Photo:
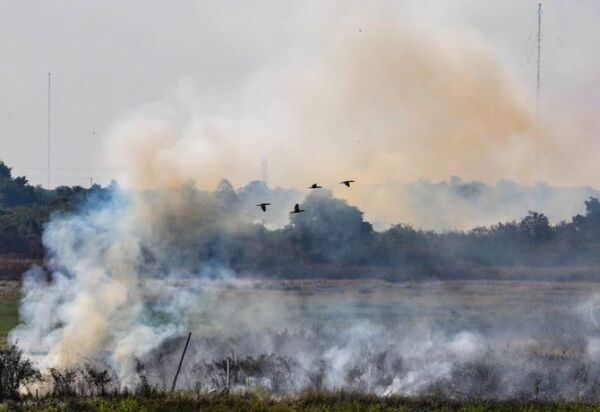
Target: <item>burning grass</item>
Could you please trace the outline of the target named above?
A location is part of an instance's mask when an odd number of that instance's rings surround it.
[[[228,410],[208,395],[226,391],[226,358],[231,359],[231,392],[236,393],[235,402],[259,402],[238,394],[264,388],[283,397],[276,400],[263,397],[255,410],[318,410],[314,404],[298,404],[303,397],[286,396],[309,390],[343,390],[365,393],[440,396],[454,400],[438,410],[473,410],[469,399],[487,399],[486,403],[479,402],[474,410],[489,410],[486,406],[517,405],[513,403],[488,403],[493,399],[597,401],[600,397],[599,361],[589,357],[581,329],[592,322],[600,318],[597,307],[591,304],[573,314],[573,299],[583,302],[591,294],[600,292],[600,284],[577,282],[454,281],[395,284],[371,281],[310,281],[269,283],[241,282],[236,288],[229,284],[195,302],[206,306],[188,321],[193,334],[191,347],[183,367],[178,388],[198,389],[196,402],[204,401],[208,410]],[[83,398],[75,402],[80,411],[97,406],[109,410],[121,410],[121,403],[134,405],[132,410],[154,410],[164,403],[164,410],[185,410],[198,407],[190,393],[176,399],[164,393],[170,386],[183,342],[177,337],[166,341],[142,359],[136,358],[135,372],[154,401],[123,394],[140,393],[135,383],[124,383],[102,358],[96,364],[91,357],[67,370],[43,371],[51,396],[47,401],[54,408],[53,397],[64,399],[77,395]],[[399,376],[407,384],[411,375],[434,371],[434,364],[446,361],[452,368],[442,376],[422,375],[427,384],[413,387],[395,385],[394,377]],[[88,361],[101,372],[105,369],[110,382],[102,387],[88,383]],[[380,398],[356,396],[356,400],[375,399],[372,404],[360,404],[355,410],[386,410]],[[445,334],[418,334],[424,330],[411,326],[425,319]],[[349,354],[341,367],[331,356],[344,352]],[[244,329],[239,319],[253,319],[253,328]],[[226,334],[223,325],[233,325],[242,332]],[[17,294],[13,292],[13,318],[16,323]],[[105,389],[109,396],[101,401],[92,398]],[[504,329],[487,330],[500,323],[512,334],[504,335]],[[348,327],[357,324],[370,326],[348,332]],[[469,327],[479,327],[480,334],[463,332]],[[353,410],[345,402],[333,410]],[[424,342],[431,345],[427,353],[419,353]],[[240,403],[236,410],[249,410],[251,405]],[[8,312],[10,300],[2,300],[2,307]],[[511,325],[522,326],[521,333]],[[316,321],[321,328],[310,327]],[[346,331],[342,338],[336,334]],[[411,403],[403,409],[411,410]]]

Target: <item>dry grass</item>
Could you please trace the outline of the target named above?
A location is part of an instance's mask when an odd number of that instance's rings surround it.
[[[20,257],[4,256],[0,256],[0,280],[5,280],[20,281],[22,274],[34,266],[43,264],[42,260],[29,258]]]

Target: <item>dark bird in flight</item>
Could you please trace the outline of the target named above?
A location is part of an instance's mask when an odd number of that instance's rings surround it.
[[[295,204],[294,209],[291,213],[290,211],[291,214],[301,213],[305,211],[302,209],[300,209],[298,202],[297,204]]]
[[[257,204],[256,206],[261,208],[263,212],[266,212],[267,206],[271,205],[271,203],[259,203],[261,204]]]
[[[322,188],[322,186],[320,186],[316,183],[312,184],[309,188],[310,189],[315,189]]]
[[[345,186],[350,187],[351,183],[353,183],[356,181],[352,180],[347,180],[340,182],[340,184],[344,184]]]

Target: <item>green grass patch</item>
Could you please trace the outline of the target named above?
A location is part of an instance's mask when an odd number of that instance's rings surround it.
[[[0,411],[119,411],[123,412],[140,411],[213,411],[217,412],[234,411],[263,411],[267,412],[300,411],[320,412],[329,411],[349,412],[426,411],[456,411],[469,412],[500,411],[504,412],[523,411],[562,411],[567,412],[600,411],[600,405],[581,403],[553,402],[545,403],[530,401],[457,401],[431,397],[427,398],[413,398],[393,397],[379,398],[374,396],[337,393],[327,393],[307,394],[293,397],[275,398],[260,396],[254,394],[240,395],[231,395],[199,396],[187,393],[172,394],[161,394],[149,396],[119,396],[113,397],[61,400],[52,398],[0,405]]]
[[[17,292],[7,292],[5,293],[0,293],[0,346],[4,345],[9,331],[18,325],[19,320],[18,313],[20,298],[20,294]]]

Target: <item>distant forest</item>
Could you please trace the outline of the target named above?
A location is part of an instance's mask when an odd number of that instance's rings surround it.
[[[531,211],[520,219],[465,231],[434,232],[415,229],[405,224],[397,224],[384,231],[375,231],[360,210],[335,197],[327,189],[312,192],[299,203],[307,212],[292,216],[288,225],[269,229],[255,218],[240,231],[230,234],[214,233],[209,241],[197,253],[199,259],[208,262],[218,262],[248,276],[287,278],[382,278],[388,280],[475,278],[494,278],[501,276],[511,278],[600,279],[600,273],[594,269],[600,262],[600,202],[594,196],[585,201],[585,213],[554,225],[542,211]],[[30,185],[25,177],[15,177],[8,166],[0,161],[0,263],[18,260],[42,262],[45,252],[41,241],[44,226],[52,214],[71,213],[88,204],[90,199],[109,198],[114,187],[102,187],[95,185],[90,188],[62,186],[52,190]],[[255,216],[261,216],[254,203],[258,197],[273,195],[293,200],[293,194],[285,189],[269,189],[263,182],[253,182],[236,191],[227,181],[223,181],[215,192],[208,193],[227,210],[251,208]],[[0,265],[0,278],[17,278],[24,267],[17,265],[9,269]]]

